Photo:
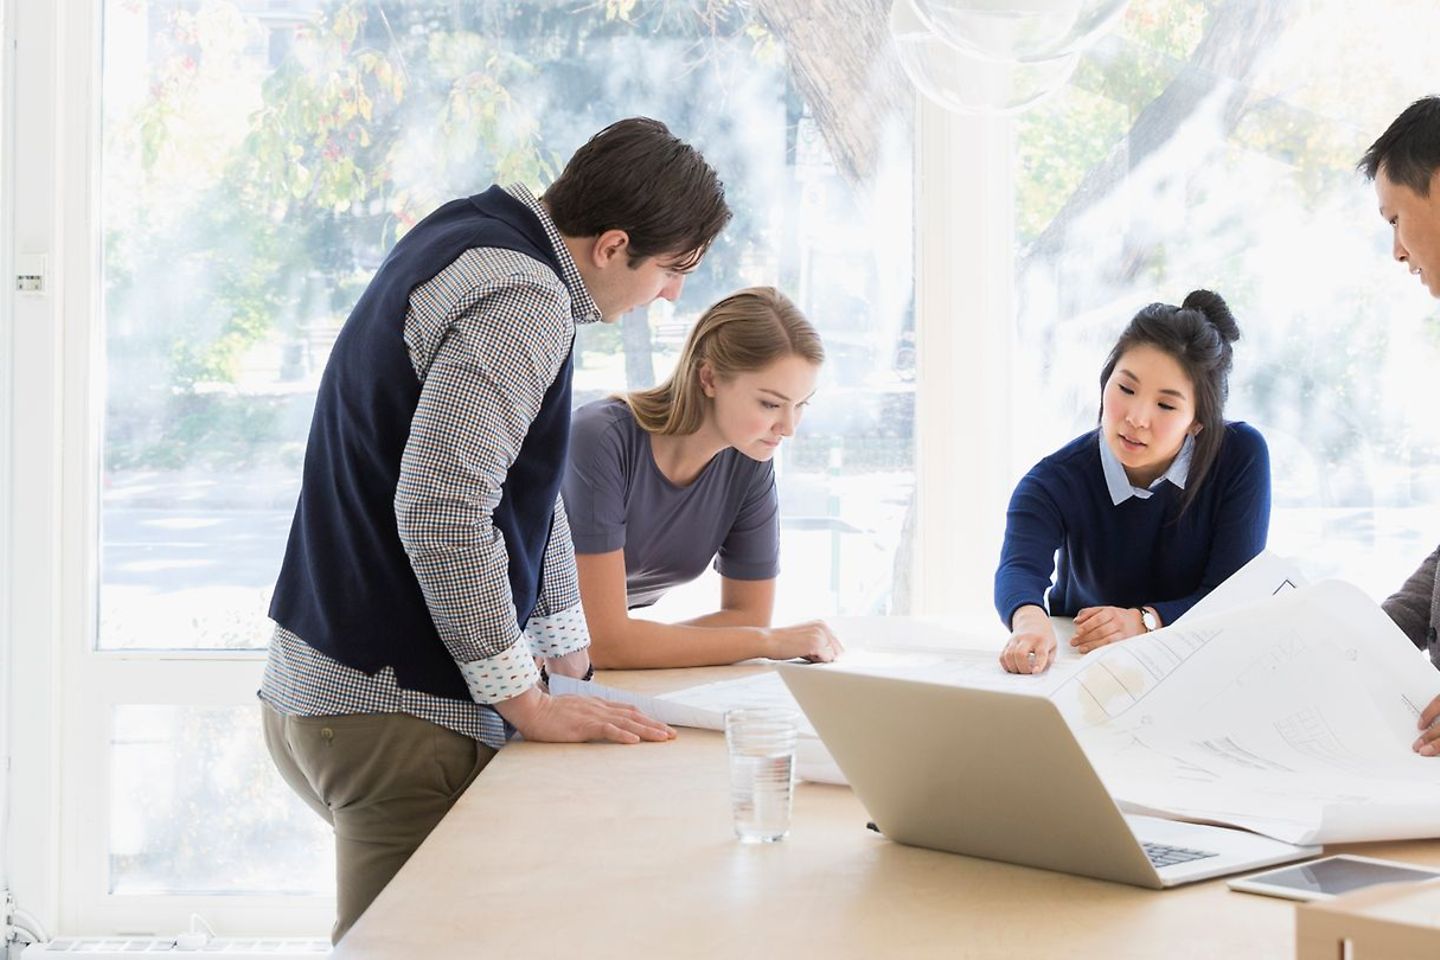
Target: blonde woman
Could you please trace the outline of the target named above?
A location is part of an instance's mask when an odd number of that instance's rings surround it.
[[[755,287],[732,294],[707,310],[690,333],[672,377],[657,387],[593,402],[575,411],[563,495],[572,531],[582,600],[591,635],[591,660],[597,668],[679,667],[722,664],[753,658],[832,660],[842,648],[828,627],[818,620],[783,628],[770,627],[779,555],[778,504],[772,460],[783,440],[792,435],[814,391],[824,351],[818,334],[793,303],[773,288]],[[723,579],[718,611],[674,625],[633,617],[632,611],[651,605],[669,589],[697,578],[712,561]]]

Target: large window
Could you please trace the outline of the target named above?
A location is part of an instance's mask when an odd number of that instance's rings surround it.
[[[698,311],[740,285],[775,284],[794,297],[822,331],[830,357],[810,414],[777,463],[784,521],[778,619],[910,610],[912,578],[928,613],[963,613],[996,632],[987,597],[1008,488],[1039,457],[1094,424],[1103,355],[1139,306],[1209,286],[1228,297],[1242,326],[1228,413],[1264,431],[1275,463],[1274,548],[1384,596],[1440,538],[1440,435],[1426,391],[1439,349],[1434,302],[1388,257],[1389,235],[1352,163],[1392,117],[1440,76],[1440,14],[1428,3],[1259,0],[1136,0],[1058,94],[1011,120],[958,119],[927,108],[914,126],[910,92],[885,41],[884,0],[494,0],[102,0],[52,5],[0,0],[41,32],[17,47],[16,251],[50,252],[55,297],[16,302],[14,385],[35,404],[14,416],[13,601],[18,673],[59,678],[16,687],[22,727],[55,716],[62,733],[17,738],[17,857],[45,864],[24,890],[64,890],[55,918],[66,931],[179,930],[196,909],[231,931],[324,932],[331,853],[323,824],[279,783],[261,746],[255,695],[269,627],[264,615],[291,516],[314,390],[336,331],[388,248],[438,203],[501,181],[544,185],[587,135],[622,115],[656,115],[700,147],[722,173],[737,217],[681,298],[583,332],[576,367],[577,402],[663,378]],[[701,583],[682,600],[693,609],[714,602],[715,585]]]
[[[841,23],[818,27],[779,3],[765,21],[741,3],[379,2],[368,0],[105,0],[100,14],[98,350],[91,486],[100,503],[92,539],[95,608],[74,667],[94,696],[78,709],[77,762],[103,769],[102,789],[75,807],[86,823],[72,841],[81,919],[166,915],[167,903],[224,912],[209,896],[271,897],[328,892],[332,857],[324,825],[282,786],[263,751],[253,693],[270,628],[265,613],[293,511],[313,397],[335,333],[389,247],[439,203],[502,181],[542,188],[588,135],[623,115],[654,115],[699,147],[722,174],[736,218],[676,305],[660,303],[579,337],[576,403],[665,377],[693,320],[708,303],[741,286],[770,283],[789,293],[822,331],[829,358],[810,414],[777,463],[782,502],[782,617],[883,612],[891,606],[904,519],[913,499],[912,135],[908,96],[891,88],[862,122],[832,89],[848,69],[818,54],[839,42],[860,57],[889,57],[883,46],[859,47]]]
[[[1258,426],[1269,442],[1275,481],[1271,548],[1299,559],[1312,577],[1343,575],[1379,598],[1394,590],[1440,538],[1440,429],[1425,398],[1440,356],[1435,306],[1421,286],[1390,258],[1390,232],[1377,213],[1374,192],[1353,169],[1360,154],[1406,104],[1435,89],[1440,11],[1434,5],[1391,2],[1377,4],[1134,0],[1115,33],[1090,52],[1066,89],[1019,119],[1016,138],[1016,349],[1013,364],[1014,479],[1047,452],[1096,424],[1100,366],[1126,321],[1148,301],[1178,302],[1193,288],[1208,287],[1226,296],[1241,326],[1227,416]]]

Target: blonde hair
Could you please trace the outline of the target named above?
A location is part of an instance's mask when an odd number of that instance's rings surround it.
[[[663,383],[651,388],[619,395],[642,428],[655,435],[687,435],[700,430],[708,404],[700,379],[701,366],[707,363],[718,378],[727,379],[741,373],[757,371],[787,356],[798,356],[817,365],[824,361],[824,349],[818,333],[795,305],[774,287],[751,287],[731,294],[706,310],[688,336],[673,374]]]

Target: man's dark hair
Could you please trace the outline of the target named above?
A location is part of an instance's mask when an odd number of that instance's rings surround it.
[[[1382,169],[1390,182],[1406,187],[1421,197],[1428,197],[1433,174],[1440,165],[1440,97],[1430,96],[1418,100],[1405,109],[1370,147],[1356,167],[1372,181]]]
[[[618,229],[628,233],[630,266],[651,255],[681,255],[676,267],[687,270],[697,262],[731,217],[721,180],[696,149],[676,138],[661,121],[638,117],[619,121],[598,132],[574,154],[561,174],[542,197],[558,229],[567,236],[587,237]]]

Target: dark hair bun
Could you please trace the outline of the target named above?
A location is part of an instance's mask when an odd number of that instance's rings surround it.
[[[1182,302],[1182,309],[1196,310],[1202,314],[1217,330],[1226,343],[1232,343],[1239,339],[1240,334],[1236,320],[1222,297],[1213,291],[1202,289],[1191,291]]]

